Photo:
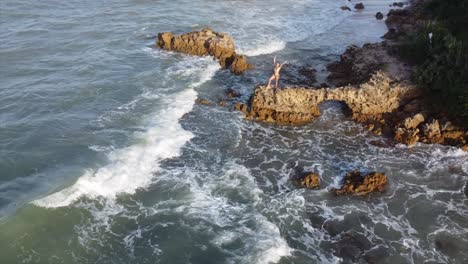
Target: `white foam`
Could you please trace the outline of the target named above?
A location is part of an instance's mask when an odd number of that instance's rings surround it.
[[[197,94],[194,89],[190,88],[163,98],[163,108],[152,116],[147,131],[139,135],[140,143],[122,149],[114,150],[108,154],[109,164],[96,170],[87,170],[78,180],[75,184],[65,189],[33,202],[35,205],[52,208],[68,206],[82,196],[93,198],[102,197],[110,199],[115,199],[117,195],[123,193],[132,194],[138,189],[149,185],[152,181],[153,173],[159,169],[159,162],[165,159],[178,156],[183,145],[193,137],[192,133],[183,129],[178,121],[184,114],[192,110]],[[219,68],[219,64],[210,62],[206,68],[198,68],[199,81],[190,86],[195,87],[211,79]],[[194,67],[188,67],[189,71]]]
[[[267,42],[262,44],[262,43],[258,44],[254,49],[239,50],[238,53],[247,55],[248,56],[257,56],[267,54],[271,54],[279,51],[284,49],[286,46],[286,42],[281,40],[272,40]]]

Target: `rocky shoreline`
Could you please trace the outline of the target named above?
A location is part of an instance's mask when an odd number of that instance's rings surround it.
[[[411,67],[399,59],[392,53],[399,41],[398,37],[421,26],[424,17],[418,13],[417,4],[403,9],[389,11],[386,23],[390,31],[385,35],[388,39],[380,43],[366,44],[362,47],[351,46],[341,56],[340,61],[329,64],[327,68],[330,72],[327,80],[334,88],[298,87],[284,87],[276,92],[261,85],[257,86],[248,104],[237,103],[236,109],[244,113],[247,119],[285,125],[300,125],[311,121],[320,115],[319,104],[325,101],[333,100],[344,103],[350,110],[352,119],[365,125],[371,132],[391,138],[395,143],[401,143],[411,146],[418,142],[433,144],[439,144],[455,146],[468,152],[468,130],[464,127],[456,126],[444,114],[437,111],[427,101],[422,89],[411,82]]]

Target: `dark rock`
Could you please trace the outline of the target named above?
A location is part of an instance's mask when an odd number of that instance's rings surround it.
[[[384,16],[381,12],[377,12],[376,14],[376,18],[377,20],[381,20],[385,17]]]
[[[230,99],[240,97],[241,95],[240,93],[236,91],[231,88],[228,88],[226,91],[226,96]]]
[[[404,6],[406,4],[403,2],[395,2],[391,5],[395,7],[400,7],[400,8]]]
[[[357,3],[354,8],[360,10],[364,9],[365,8],[363,3]]]
[[[363,259],[368,263],[371,264],[378,263],[382,263],[382,260],[387,257],[389,256],[389,250],[383,246],[380,246],[373,248],[367,252],[363,255]]]
[[[350,10],[352,9],[347,6],[341,6],[341,8],[340,6],[341,10],[348,11],[352,11]]]
[[[340,240],[331,244],[332,249],[334,254],[335,255],[346,260],[350,260],[354,262],[357,262],[365,251],[371,249],[371,242],[363,235],[356,232],[349,232],[342,235]]]

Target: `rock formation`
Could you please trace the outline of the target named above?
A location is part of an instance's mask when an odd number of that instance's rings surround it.
[[[358,120],[362,120],[381,115],[386,113],[390,113],[399,108],[403,101],[408,101],[419,96],[419,89],[409,84],[392,83],[390,78],[380,71],[372,77],[369,82],[363,84],[358,87],[350,86],[346,86],[338,88],[322,88],[318,89],[310,88],[282,88],[276,92],[272,89],[265,86],[258,86],[255,90],[251,103],[250,111],[246,106],[238,105],[238,110],[245,112],[248,119],[257,120],[281,124],[301,124],[312,121],[316,117],[320,115],[319,104],[324,101],[335,100],[343,102],[351,109],[353,118]]]
[[[295,176],[292,180],[295,185],[302,188],[314,189],[319,188],[320,184],[320,178],[318,174],[316,173],[310,172],[306,172],[308,173],[302,173],[299,175]]]
[[[385,187],[387,182],[387,178],[384,173],[380,173],[372,172],[366,175],[362,175],[358,170],[346,174],[343,180],[343,186],[339,189],[332,189],[332,193],[333,192],[338,195],[345,194],[350,194],[365,195],[377,191],[382,192]]]
[[[175,51],[191,55],[206,56],[212,56],[219,61],[220,65],[224,68],[229,69],[234,73],[238,75],[251,68],[253,66],[247,63],[247,58],[243,55],[236,54],[233,38],[224,33],[213,32],[211,29],[206,28],[200,31],[195,31],[180,35],[175,36],[170,32],[163,32],[158,34],[156,46],[162,49],[167,50]]]

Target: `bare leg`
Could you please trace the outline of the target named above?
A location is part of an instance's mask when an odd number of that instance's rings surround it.
[[[276,76],[272,75],[269,80],[267,87],[268,88],[270,88],[271,84],[271,83],[275,77]]]
[[[275,86],[277,90],[278,88],[279,80],[279,76],[278,75],[275,81]]]

